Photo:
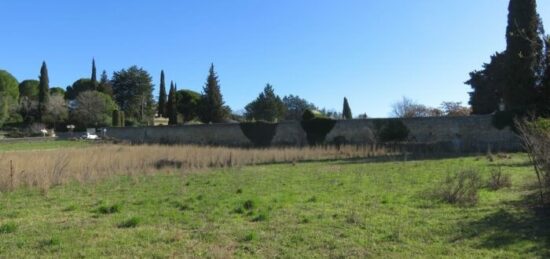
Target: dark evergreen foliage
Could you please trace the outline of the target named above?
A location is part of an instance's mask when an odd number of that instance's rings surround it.
[[[92,61],[92,67],[91,80],[93,88],[91,89],[96,90],[98,90],[98,86],[97,77],[96,72],[97,74],[95,60],[94,58]]]
[[[46,114],[47,110],[47,104],[49,100],[49,79],[47,66],[45,61],[44,61],[41,68],[39,79],[39,86],[38,107],[38,121],[42,121],[42,117]]]
[[[302,127],[306,133],[309,146],[310,144],[311,146],[324,144],[326,136],[331,132],[337,121],[323,116],[318,112],[310,110],[305,110],[301,123]]]
[[[387,120],[374,120],[374,127],[376,134],[377,140],[384,143],[389,142],[401,142],[407,140],[410,132],[407,126],[399,119],[391,119]]]
[[[100,80],[98,87],[98,91],[113,97],[113,89],[112,84],[105,70],[104,69],[101,75]]]
[[[159,117],[166,117],[166,108],[167,98],[165,86],[165,77],[164,70],[162,70],[161,73],[160,80],[158,106],[158,110],[157,112]]]
[[[203,89],[203,93],[201,101],[201,106],[199,115],[201,119],[204,123],[211,123],[209,122],[217,123],[222,122],[228,117],[229,113],[229,109],[224,104],[223,98],[221,93],[220,88],[218,77],[214,69],[214,65],[212,64],[209,70],[209,74],[207,78],[207,81]]]
[[[472,108],[472,114],[478,115],[489,114],[493,113],[498,110],[501,99],[503,95],[503,86],[506,80],[505,65],[506,67],[505,56],[503,53],[497,53],[491,57],[491,63],[483,65],[483,70],[479,71],[470,72],[470,79],[465,83],[472,87],[473,91],[469,93],[470,95],[470,99],[469,103]]]
[[[259,94],[259,96],[245,107],[247,119],[252,120],[262,120],[271,122],[275,122],[280,120],[284,118],[285,108],[284,104],[279,96],[275,94],[273,87],[269,84],[267,84],[263,92]]]
[[[112,126],[115,127],[121,127],[121,124],[120,111],[116,110],[114,110],[112,116]]]
[[[352,112],[347,99],[346,97],[344,98],[343,109],[342,114],[344,119],[348,120],[353,119]]]
[[[504,86],[503,96],[507,109],[512,110],[524,110],[533,109],[536,97],[536,91],[535,87],[537,82],[536,75],[540,63],[539,58],[542,53],[542,43],[539,37],[539,17],[536,10],[536,0],[510,0],[509,6],[508,23],[506,31],[506,40],[507,44],[506,55],[506,65],[507,77]]]
[[[255,122],[246,122],[240,123],[240,127],[244,135],[257,147],[268,147],[270,146],[274,136],[275,136],[278,124],[277,123],[273,123],[262,121]]]
[[[199,111],[200,107],[201,96],[199,93],[189,90],[178,90],[176,93],[177,112],[183,115],[184,122],[195,120],[198,116]]]
[[[168,124],[171,125],[177,125],[178,121],[177,120],[177,114],[178,116],[177,109],[177,104],[176,89],[175,84],[171,83],[168,100],[167,105],[167,113],[169,120]]]
[[[38,100],[39,92],[39,88],[40,82],[37,80],[23,80],[19,85],[19,94],[20,98],[25,97],[27,97],[32,100]]]
[[[76,81],[72,84],[72,86],[67,87],[67,90],[65,94],[65,98],[69,100],[73,100],[76,99],[79,94],[88,91],[92,91],[94,88],[93,84],[91,80],[87,78],[83,78]]]

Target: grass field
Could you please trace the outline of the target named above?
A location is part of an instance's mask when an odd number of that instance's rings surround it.
[[[423,161],[377,163],[337,162],[285,164],[142,176],[119,176],[93,184],[69,184],[52,188],[46,194],[36,190],[21,190],[0,194],[0,257],[99,257],[103,256],[126,257],[290,257],[294,258],[311,257],[404,257],[461,258],[484,257],[517,258],[550,256],[550,237],[549,218],[529,205],[530,184],[534,181],[532,170],[524,163],[524,155],[514,155],[513,159],[499,160],[492,163],[481,157]],[[447,173],[467,168],[478,168],[485,178],[496,164],[501,164],[504,172],[512,174],[513,187],[497,191],[481,190],[479,205],[472,207],[459,207],[439,201],[430,195]]]
[[[0,152],[15,151],[41,150],[50,150],[62,148],[79,147],[85,147],[89,146],[89,142],[81,141],[31,141],[0,141]]]

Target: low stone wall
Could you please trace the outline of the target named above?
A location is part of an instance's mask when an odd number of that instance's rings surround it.
[[[494,151],[516,151],[521,149],[519,138],[509,129],[499,130],[492,127],[492,116],[470,116],[466,117],[442,117],[401,119],[410,131],[409,142],[414,143],[422,143],[439,144],[455,151],[472,152],[485,152],[489,147]],[[251,146],[252,144],[242,132],[239,124],[207,124],[203,125],[167,126],[130,128],[109,128],[106,135],[112,138],[131,141],[137,143],[195,144],[200,145],[243,146]],[[350,144],[372,144],[375,140],[374,124],[389,119],[368,119],[364,120],[339,120],[326,138],[327,143],[343,141]],[[290,121],[279,123],[272,144],[276,146],[302,146],[307,145],[306,133],[302,128],[300,122]]]

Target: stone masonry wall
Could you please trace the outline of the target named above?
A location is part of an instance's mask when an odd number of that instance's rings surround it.
[[[518,137],[509,129],[499,130],[493,127],[491,122],[492,116],[469,116],[467,117],[443,117],[402,119],[403,123],[410,129],[409,141],[413,143],[426,143],[441,144],[458,151],[479,152],[485,152],[489,146],[494,151],[519,151],[521,147]],[[157,143],[211,145],[230,146],[251,146],[252,144],[241,131],[239,124],[207,124],[203,125],[169,126],[130,128],[108,128],[107,136],[117,139],[126,140],[138,143]],[[355,144],[371,144],[375,141],[374,122],[388,119],[367,119],[365,120],[339,120],[325,139],[328,143],[344,139],[346,143]],[[280,122],[272,142],[273,146],[302,146],[307,145],[306,134],[298,121]]]

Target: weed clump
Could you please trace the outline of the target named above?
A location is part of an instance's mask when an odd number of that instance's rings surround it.
[[[453,174],[449,174],[439,186],[436,192],[439,197],[443,200],[449,203],[464,206],[472,206],[477,204],[478,200],[478,192],[481,187],[481,178],[479,172],[475,170],[462,170],[457,173]]]
[[[507,174],[503,173],[501,168],[496,169],[492,170],[490,176],[489,180],[487,184],[487,187],[492,190],[498,190],[504,188],[510,188],[512,185],[511,178],[510,174]]]
[[[122,207],[118,204],[116,204],[109,206],[105,205],[101,206],[97,209],[97,212],[101,214],[112,214],[120,212],[121,208]]]
[[[118,228],[133,228],[137,227],[137,225],[141,222],[140,218],[136,217],[132,217],[122,222],[118,225]]]
[[[250,200],[248,200],[243,203],[243,208],[246,210],[250,210],[254,209],[255,205],[254,201]]]
[[[11,222],[8,223],[7,223],[0,225],[0,234],[8,234],[16,232],[17,226],[15,223]]]

